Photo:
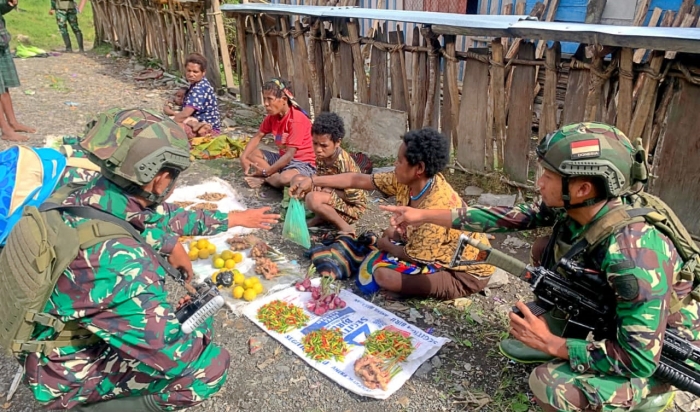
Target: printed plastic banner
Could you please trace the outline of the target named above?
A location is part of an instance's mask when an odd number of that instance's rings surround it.
[[[319,317],[304,309],[310,319],[305,327],[283,334],[268,330],[257,318],[257,310],[265,304],[275,300],[281,300],[303,308],[311,298],[311,293],[298,291],[294,286],[254,301],[244,309],[243,314],[277,340],[322,373],[343,387],[357,394],[378,399],[386,399],[398,390],[424,362],[434,356],[444,344],[451,340],[433,336],[393,314],[346,290],[340,291],[340,297],[348,305],[344,308],[331,311]],[[373,332],[385,328],[401,332],[410,337],[415,350],[404,362],[400,363],[401,371],[390,380],[386,391],[367,388],[353,370],[355,361],[364,355],[363,341]],[[302,340],[305,335],[322,327],[329,329],[339,328],[349,349],[342,363],[331,360],[319,362],[305,356]],[[314,279],[313,285],[318,286],[320,279]]]

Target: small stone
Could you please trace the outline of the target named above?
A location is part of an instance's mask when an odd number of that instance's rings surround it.
[[[425,378],[430,372],[433,368],[432,364],[429,362],[424,362],[418,369],[415,374],[419,377],[421,378]]]
[[[473,366],[469,363],[465,363],[464,366],[464,367],[467,372],[471,371],[472,367]]]
[[[508,235],[506,238],[502,243],[503,248],[504,247],[515,248],[525,248],[530,246],[528,242],[522,240],[517,237]]]
[[[508,273],[498,267],[491,276],[487,285],[488,288],[498,288],[508,284],[509,282],[509,278],[507,274]]]
[[[469,196],[477,196],[481,195],[484,191],[482,188],[475,186],[467,186],[464,190],[464,195]]]
[[[237,124],[235,120],[230,118],[224,118],[222,122],[225,127],[233,127],[237,126]]]
[[[407,408],[409,405],[410,401],[408,397],[404,396],[397,400],[397,403],[403,407],[403,408]]]
[[[441,359],[440,360],[439,356],[436,356],[431,359],[432,366],[437,369],[438,367],[439,369],[442,364]]]

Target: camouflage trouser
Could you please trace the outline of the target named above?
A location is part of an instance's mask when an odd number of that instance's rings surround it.
[[[141,396],[152,394],[157,396],[156,402],[161,409],[169,411],[195,406],[218,392],[226,381],[230,362],[230,356],[227,350],[209,342],[198,359],[194,359],[177,374],[168,371],[168,376],[156,376],[139,370],[143,367],[137,360],[124,358],[120,352],[106,345],[101,355],[100,371],[87,371],[77,370],[74,375],[56,376],[51,370],[51,365],[40,366],[34,361],[24,366],[32,376],[29,380],[30,387],[39,401],[46,397],[53,397],[62,393],[61,397],[51,402],[42,402],[51,409],[69,409],[79,404],[92,404],[117,398]],[[76,358],[73,362],[78,369],[85,365],[78,354],[73,354]]]
[[[72,31],[76,34],[81,33],[78,23],[77,10],[73,9],[74,10],[56,10],[55,15],[59,30],[62,35],[68,35],[67,27],[67,23],[70,24]]]
[[[652,378],[646,379],[611,376],[589,373],[580,374],[572,371],[567,361],[557,360],[536,367],[531,374],[529,380],[530,388],[536,398],[542,403],[557,411],[582,411],[586,410],[605,411],[626,411],[631,407],[638,404],[641,400],[650,395],[650,390],[660,384]]]

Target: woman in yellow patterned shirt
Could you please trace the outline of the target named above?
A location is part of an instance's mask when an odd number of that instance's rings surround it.
[[[428,224],[405,229],[389,227],[377,243],[378,251],[370,253],[361,266],[357,284],[363,292],[369,293],[381,288],[407,296],[425,297],[429,296],[441,299],[452,299],[477,292],[485,287],[495,268],[487,265],[477,265],[452,268],[449,264],[456,248],[460,231]],[[399,149],[394,172],[369,175],[350,173],[316,177],[312,180],[301,176],[294,179],[290,187],[290,195],[296,196],[311,192],[315,186],[339,189],[354,188],[369,190],[378,190],[387,196],[395,196],[397,205],[426,209],[437,209],[462,206],[462,200],[440,173],[446,166],[449,160],[449,142],[443,135],[430,127],[407,132]],[[463,260],[475,260],[478,250],[468,246],[464,250]],[[473,233],[482,242],[489,243],[484,235]]]
[[[329,222],[336,226],[341,233],[355,233],[352,225],[361,217],[366,208],[367,196],[365,190],[349,188],[342,190],[317,186],[305,196],[305,202],[306,208],[314,213],[315,217],[307,222],[308,226],[312,227],[324,222]],[[329,112],[322,112],[314,121],[311,131],[314,151],[316,156],[316,176],[329,176],[344,173],[360,173],[360,169],[353,158],[340,145],[345,133],[343,121],[337,114]]]

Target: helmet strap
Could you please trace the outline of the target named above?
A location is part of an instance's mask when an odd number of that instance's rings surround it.
[[[174,188],[177,178],[173,176],[173,178],[164,192],[160,195],[145,190],[140,186],[121,177],[112,173],[106,172],[103,167],[102,173],[107,179],[123,189],[125,193],[133,196],[137,196],[155,204],[161,204],[170,194]]]

